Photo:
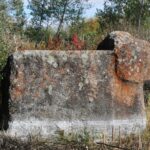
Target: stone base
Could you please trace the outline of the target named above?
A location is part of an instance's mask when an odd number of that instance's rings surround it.
[[[132,133],[135,134],[140,132],[145,129],[146,125],[146,118],[139,118],[134,116],[132,119],[124,120],[119,120],[99,121],[83,121],[77,120],[73,121],[51,121],[50,119],[46,119],[40,120],[35,118],[31,118],[24,120],[15,120],[9,124],[11,125],[7,131],[7,133],[11,136],[26,138],[30,135],[34,135],[46,138],[57,137],[58,137],[61,132],[65,135],[73,134],[80,135],[84,135],[84,132],[88,132],[90,136],[94,138],[95,139],[100,140],[101,136],[104,134],[109,138],[111,138],[112,134],[112,130],[113,130],[115,138],[119,137],[119,132],[120,132],[122,137],[123,136],[128,135]]]

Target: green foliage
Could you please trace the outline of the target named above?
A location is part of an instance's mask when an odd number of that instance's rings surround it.
[[[2,76],[1,72],[6,63],[7,57],[8,57],[7,46],[5,48],[5,45],[4,44],[0,42],[0,49],[2,49],[6,48],[7,49],[5,50],[0,50],[0,81],[2,78]]]
[[[44,22],[47,21],[46,23],[48,23],[49,19],[48,21],[48,17],[50,17],[52,12],[50,10],[52,9],[49,9],[49,5],[51,5],[51,0],[31,0],[29,4],[28,9],[32,12],[30,13],[32,17],[32,22],[33,26],[37,28],[41,28]]]
[[[0,9],[1,7],[0,12],[0,72],[1,72],[6,62],[6,61],[8,54],[8,42],[6,38],[7,30],[7,26],[6,22],[7,16],[7,3],[3,1],[1,1],[0,4]],[[2,76],[0,73],[0,78],[1,80]]]
[[[47,0],[31,0],[28,8],[30,9],[32,18],[32,22],[35,28],[41,28],[46,25],[49,26],[50,23],[54,23],[55,21],[56,30],[56,34],[58,37],[63,29],[64,24],[67,25],[73,22],[78,22],[76,21],[80,20],[82,13],[83,15],[84,4],[83,6],[83,1],[87,1],[85,0]]]
[[[77,144],[81,145],[85,147],[89,147],[87,146],[94,144],[94,137],[93,139],[89,131],[88,132],[86,128],[84,128],[82,132],[81,130],[81,134],[75,133],[64,134],[64,131],[63,130],[59,131],[58,132],[58,136],[57,138],[58,144],[68,144],[72,142],[73,144],[73,142]]]
[[[150,105],[150,91],[149,90],[145,90],[144,93],[144,98],[145,104],[148,108]]]
[[[11,15],[13,19],[13,33],[17,33],[21,35],[23,34],[23,28],[25,24],[25,14],[24,10],[23,1],[21,0],[9,0],[10,8]]]
[[[143,25],[147,18],[148,17],[150,16],[150,9],[149,11],[150,5],[150,0],[130,0],[126,1],[126,4],[124,8],[125,13],[127,20],[131,21],[133,24],[139,26],[139,25]]]
[[[100,31],[100,27],[99,24],[98,19],[94,18],[92,19],[84,20],[84,19],[81,21],[77,23],[79,24],[73,24],[68,28],[68,32],[70,35],[71,36],[75,33],[77,33],[79,37],[83,42],[84,40],[84,49],[96,49],[97,43],[98,43],[100,39],[100,34],[102,34],[98,31]]]
[[[150,10],[149,12],[150,4],[150,0],[106,0],[104,4],[104,10],[99,9],[97,12],[96,16],[99,18],[99,21],[102,31],[104,31],[108,30],[108,32],[119,29],[126,30],[127,26],[129,27],[130,26],[134,27],[138,33],[142,32],[142,30],[144,30],[148,31],[150,26],[149,22]],[[122,27],[124,28],[121,28]]]
[[[49,27],[50,28],[44,28],[36,27],[28,26],[30,27],[26,28],[25,33],[26,38],[30,40],[31,42],[35,42],[37,44],[41,42],[44,42],[47,46],[49,38],[54,35],[54,31]]]
[[[65,24],[69,24],[73,22],[78,22],[81,18],[82,13],[83,15],[83,9],[84,9],[83,5],[83,1],[81,0],[54,0],[54,5],[53,9],[54,11],[53,15],[54,19],[58,22],[58,25],[56,35],[59,35],[62,28],[64,24],[65,22]]]
[[[104,3],[104,10],[97,10],[96,16],[98,17],[101,31],[103,31],[107,29],[108,28],[110,28],[111,30],[112,26],[114,27],[118,25],[119,24],[119,20],[122,18],[122,14],[120,12],[120,7],[114,8],[116,7],[111,7],[113,6],[106,3]]]

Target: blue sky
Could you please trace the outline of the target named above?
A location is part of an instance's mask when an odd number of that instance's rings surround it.
[[[96,9],[103,9],[103,6],[104,0],[89,0],[88,2],[91,6],[92,7],[86,10],[84,15],[86,18],[90,18],[94,16],[96,11]],[[28,0],[24,0],[24,3],[25,9],[28,3]],[[29,13],[26,8],[26,13],[28,14]]]
[[[96,9],[103,9],[104,0],[89,0],[89,3],[92,7],[90,9],[86,10],[85,15],[87,18],[93,17],[95,15],[96,11]]]

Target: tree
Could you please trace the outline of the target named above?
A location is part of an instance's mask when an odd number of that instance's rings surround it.
[[[10,7],[10,11],[13,18],[14,25],[13,26],[14,33],[18,33],[22,35],[23,33],[23,28],[25,24],[25,14],[24,10],[23,1],[21,0],[9,0]]]
[[[44,21],[46,21],[47,17],[48,17],[52,16],[50,15],[50,11],[48,9],[50,8],[48,8],[49,6],[48,5],[50,1],[48,0],[30,0],[29,3],[28,8],[30,9],[31,13],[30,13],[32,17],[32,24],[37,28],[42,28]]]
[[[53,16],[57,23],[58,21],[58,28],[57,26],[56,36],[59,36],[61,30],[64,24],[70,24],[74,22],[78,22],[80,19],[83,13],[84,7],[83,5],[86,0],[54,0],[53,3],[53,9],[52,7],[53,11],[54,9]]]
[[[133,22],[131,23],[138,27],[138,31],[140,30],[141,26],[142,25],[143,25],[147,18],[148,17],[150,16],[150,0],[128,0],[126,3],[126,7],[124,8],[125,14],[127,20]]]
[[[85,1],[86,2],[88,0],[30,0],[29,7],[29,8],[31,11],[32,21],[35,26],[36,24],[36,27],[40,28],[44,26],[49,25],[49,21],[52,21],[52,23],[57,23],[55,24],[56,30],[56,36],[59,36],[64,24],[68,24],[79,19],[83,13],[84,6],[83,2]]]
[[[104,10],[101,10],[99,9],[96,14],[99,19],[101,26],[102,26],[106,27],[108,24],[114,27],[121,21],[119,20],[123,20],[130,23],[136,27],[137,27],[139,31],[141,27],[150,15],[150,10],[149,12],[150,4],[150,0],[105,0],[104,6]]]

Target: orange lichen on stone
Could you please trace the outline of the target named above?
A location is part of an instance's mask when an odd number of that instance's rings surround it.
[[[146,53],[142,51],[135,51],[133,46],[132,48],[132,43],[131,45],[124,45],[120,48],[119,49],[117,48],[115,49],[115,53],[117,56],[117,71],[116,69],[117,73],[118,77],[119,77],[124,80],[134,82],[143,82],[144,78],[144,61],[146,58]]]
[[[134,105],[135,99],[135,95],[137,91],[136,92],[137,88],[137,84],[132,84],[134,83],[127,82],[118,77],[118,75],[115,71],[115,70],[112,69],[112,64],[115,64],[116,60],[115,56],[113,60],[112,58],[112,63],[108,66],[109,74],[111,74],[113,78],[112,77],[111,88],[111,94],[116,103],[124,105],[124,107],[130,107]]]
[[[21,98],[24,91],[24,89],[20,87],[16,87],[15,90],[12,91],[13,98],[12,96],[12,98],[17,101],[18,100]]]
[[[13,95],[13,99],[17,100],[16,101],[20,99],[22,96],[24,92],[25,79],[24,78],[23,68],[21,66],[20,70],[17,71],[15,76],[17,76],[15,78],[17,79],[13,80],[12,85],[14,90],[10,91],[14,94],[11,95]]]
[[[134,38],[132,35],[126,32],[118,31],[113,31],[115,32],[111,32],[100,44],[99,43],[98,50],[106,50],[110,49],[114,51],[114,53],[116,56],[116,61],[115,66],[116,64],[116,70],[118,77],[122,79],[123,80],[129,81],[137,83],[143,83],[145,79],[146,80],[149,80],[150,78],[150,43],[147,41],[142,40]]]
[[[62,75],[66,74],[66,70],[63,68],[59,68],[58,73],[60,73]]]
[[[111,91],[114,98],[118,103],[121,103],[128,107],[133,106],[135,98],[136,88],[137,85],[135,84],[136,85],[126,82],[125,82],[118,78],[118,77],[114,72],[114,81],[112,83],[112,91]]]

